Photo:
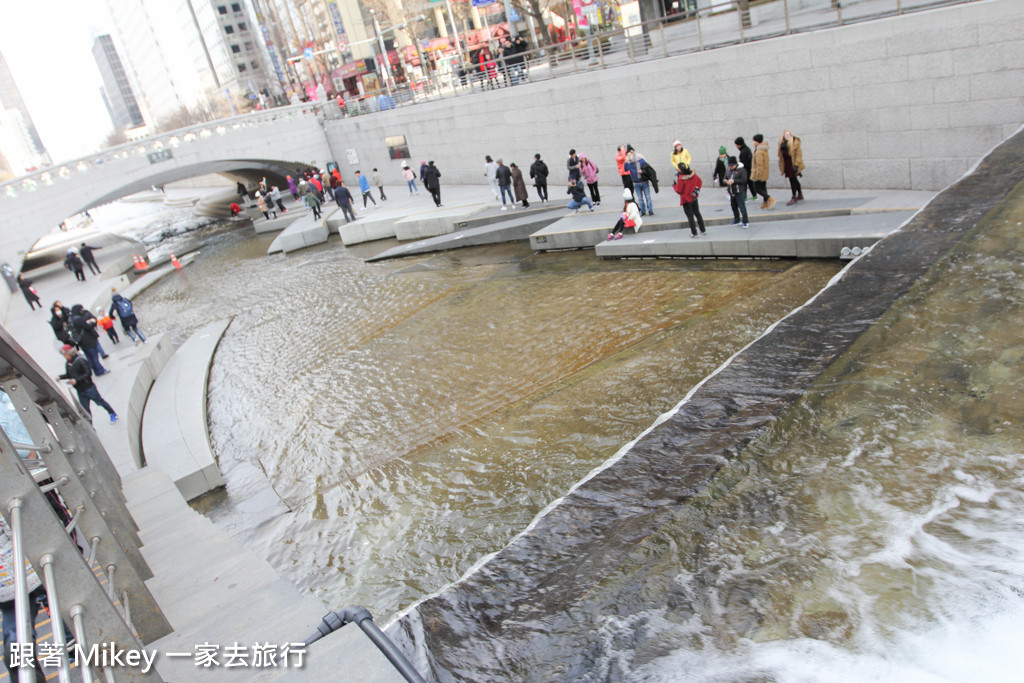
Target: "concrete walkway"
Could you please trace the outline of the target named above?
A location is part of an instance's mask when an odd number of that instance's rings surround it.
[[[301,592],[277,574],[265,560],[254,555],[187,505],[171,477],[154,467],[140,467],[132,448],[138,449],[139,419],[125,419],[130,412],[140,415],[152,378],[171,355],[164,335],[154,335],[147,344],[137,346],[123,339],[117,346],[101,340],[110,357],[102,361],[109,372],[94,380],[101,394],[123,418],[111,425],[99,409],[94,429],[122,478],[123,492],[145,545],[141,550],[154,575],[146,584],[176,631],[149,646],[159,649],[156,668],[167,681],[208,679],[215,681],[283,680],[337,680],[340,665],[351,680],[394,683],[403,680],[364,635],[351,625],[308,648],[304,669],[196,668],[191,654],[200,643],[251,648],[255,643],[278,645],[302,641],[312,633],[328,609],[314,597]],[[48,374],[55,376],[65,368],[49,323],[49,310],[30,310],[20,292],[13,297],[3,320],[6,328]],[[68,306],[108,299],[112,283],[124,292],[128,283],[126,278],[90,278],[81,284],[62,268],[33,278],[45,306],[57,299]],[[141,329],[146,330],[145,306],[137,307]],[[170,658],[168,652],[190,653],[188,657]],[[100,267],[107,266],[100,251]]]

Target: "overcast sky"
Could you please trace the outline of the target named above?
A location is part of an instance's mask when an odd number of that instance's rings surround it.
[[[0,47],[41,137],[55,163],[87,155],[98,148],[113,126],[99,93],[102,83],[96,63],[91,53],[93,34],[112,33],[112,26],[103,0],[53,0],[46,2],[15,0],[3,0],[3,19],[0,23]]]

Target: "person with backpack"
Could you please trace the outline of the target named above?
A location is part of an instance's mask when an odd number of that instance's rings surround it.
[[[109,312],[109,316],[120,318],[123,330],[128,337],[137,344],[146,342],[146,338],[138,328],[138,320],[132,302],[118,293],[116,288],[112,288],[112,302]]]
[[[587,184],[593,204],[596,206],[600,205],[600,194],[598,186],[598,174],[599,170],[596,164],[585,155],[580,155],[580,168],[583,180]]]
[[[732,225],[739,225],[744,229],[749,228],[748,214],[745,205],[745,198],[748,179],[747,169],[733,156],[729,156],[728,160],[729,174],[726,180],[734,219]]]
[[[530,171],[530,177],[534,180],[534,184],[541,201],[546,204],[548,200],[547,185],[547,178],[549,174],[549,170],[545,162],[541,161],[541,154],[535,153],[535,161],[531,164]]]
[[[705,234],[705,224],[699,208],[698,196],[702,187],[702,180],[690,167],[683,163],[679,163],[677,177],[673,188],[680,197],[680,202],[688,221],[692,238],[698,238],[697,226],[699,225],[700,234]]]

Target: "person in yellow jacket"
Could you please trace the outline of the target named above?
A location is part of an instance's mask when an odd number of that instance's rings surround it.
[[[761,209],[771,209],[777,201],[767,193],[767,181],[769,177],[769,147],[761,134],[757,134],[752,137],[755,145],[752,157],[752,167],[750,173],[750,181],[753,185],[753,191],[763,198]]]
[[[672,166],[674,170],[678,169],[680,162],[688,167],[691,165],[691,156],[687,149],[682,144],[678,139],[673,142],[673,151],[671,155]]]
[[[795,137],[788,128],[783,134],[778,147],[778,160],[780,169],[784,176],[788,178],[791,186],[792,198],[786,205],[791,205],[804,200],[802,189],[799,179],[805,167],[802,156],[801,142],[799,137]]]

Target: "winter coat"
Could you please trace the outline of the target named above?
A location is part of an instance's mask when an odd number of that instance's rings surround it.
[[[763,142],[756,145],[753,153],[752,166],[749,179],[753,181],[767,181],[769,177],[769,145]]]
[[[702,180],[695,172],[691,170],[690,174],[686,175],[678,172],[676,181],[673,187],[676,193],[680,195],[680,205],[684,205],[690,203],[696,199],[702,186]]]
[[[297,194],[297,186],[296,182],[293,178],[289,177],[287,181],[290,193],[294,195]]]
[[[372,177],[372,183],[374,186],[379,188],[383,186],[382,179],[379,172],[375,172]]]
[[[405,167],[402,172],[403,178],[407,181],[415,180],[416,176],[410,167]]]
[[[511,170],[506,165],[499,165],[496,170],[496,176],[499,186],[507,186],[511,184],[512,178]]]
[[[619,175],[623,176],[628,174],[628,170],[626,170],[624,166],[626,161],[626,152],[616,152],[615,158]]]
[[[749,174],[752,164],[752,152],[748,146],[744,144],[743,146],[739,148],[738,156],[738,160],[744,169],[747,169],[747,173]]]
[[[578,182],[577,184],[568,186],[567,194],[571,195],[573,202],[581,203],[586,195],[584,190]]]
[[[79,303],[72,307],[71,324],[76,339],[80,348],[85,349],[90,349],[96,347],[98,343],[99,335],[96,329],[97,322],[94,316]]]
[[[640,172],[640,177],[641,181],[649,182],[655,193],[659,192],[658,178],[655,170],[646,160],[641,158],[639,162]]]
[[[728,186],[730,195],[741,195],[745,194],[748,177],[747,172],[742,163],[733,170],[729,176],[733,180],[733,184]]]
[[[17,281],[18,285],[23,293],[26,301],[30,303],[39,301],[39,296],[31,289],[32,280],[26,278],[22,278],[19,274]]]
[[[805,168],[802,156],[801,142],[799,138],[794,136],[793,140],[790,146],[789,155],[792,161],[792,168],[795,173],[801,173]],[[785,175],[786,171],[785,167],[782,147],[783,141],[780,140],[778,152],[778,161],[781,172]]]
[[[75,341],[71,333],[70,311],[67,307],[61,306],[59,308],[61,315],[56,315],[55,309],[51,309],[51,318],[49,323],[54,332],[56,338],[65,344],[74,345]]]
[[[126,328],[137,324],[138,320],[133,308],[132,312],[126,315],[122,315],[119,306],[119,301],[127,301],[131,304],[130,300],[116,292],[112,297],[112,301],[111,306],[108,312],[111,317],[117,317],[121,319],[122,326]]]
[[[83,262],[75,252],[68,252],[63,263],[67,269],[73,271],[83,271]]]
[[[530,168],[530,177],[535,179],[535,185],[546,185],[546,179],[549,174],[549,170],[545,162],[539,159],[534,161]]]
[[[491,161],[485,163],[484,170],[484,174],[486,178],[490,181],[497,177],[497,171],[498,167],[496,162]]]
[[[567,161],[566,164],[569,179],[578,179],[581,177],[580,166],[580,157],[578,156],[574,157],[570,156]]]
[[[589,184],[595,184],[598,180],[598,174],[599,170],[597,166],[585,156],[581,155],[580,158],[580,167],[584,181]]]
[[[87,263],[91,263],[95,265],[95,259],[93,255],[94,250],[102,249],[102,247],[96,247],[83,244],[79,249],[82,260]]]
[[[678,171],[678,166],[680,162],[687,166],[691,166],[691,156],[688,150],[681,146],[678,141],[674,145],[671,157],[672,166],[674,170]],[[677,145],[681,147],[679,151],[675,151],[675,146]]]
[[[314,192],[310,192],[305,195],[303,200],[304,204],[311,209],[315,207],[319,207],[322,203],[318,195]]]
[[[727,169],[726,160],[720,157],[716,161],[715,169],[713,175],[713,181],[717,180],[720,187],[724,187],[727,174]]]
[[[92,375],[92,371],[88,361],[84,356],[76,354],[72,359],[66,362],[64,374],[58,376],[59,379],[74,380],[74,387],[77,392],[81,392],[86,391],[94,386]]]
[[[340,185],[333,190],[335,200],[339,206],[351,205],[353,201],[353,197],[347,187]]]
[[[267,207],[266,202],[263,196],[258,194],[256,202],[258,210],[262,212],[267,212]]]
[[[642,218],[640,215],[639,209],[634,201],[627,201],[623,213],[623,219],[627,218],[633,222],[635,232],[639,232],[639,230],[642,225]]]
[[[429,166],[425,163],[422,163],[419,170],[420,180],[425,183],[426,177],[426,170]]]
[[[511,178],[515,197],[517,201],[528,201],[528,194],[527,189],[523,175],[520,169],[517,167],[512,169],[511,170]]]
[[[439,169],[435,166],[428,164],[423,171],[423,177],[422,179],[425,187],[429,190],[438,190],[440,185],[439,181],[441,176]]]
[[[362,193],[366,193],[370,191],[370,185],[368,180],[365,175],[360,174],[359,179],[359,186]]]

